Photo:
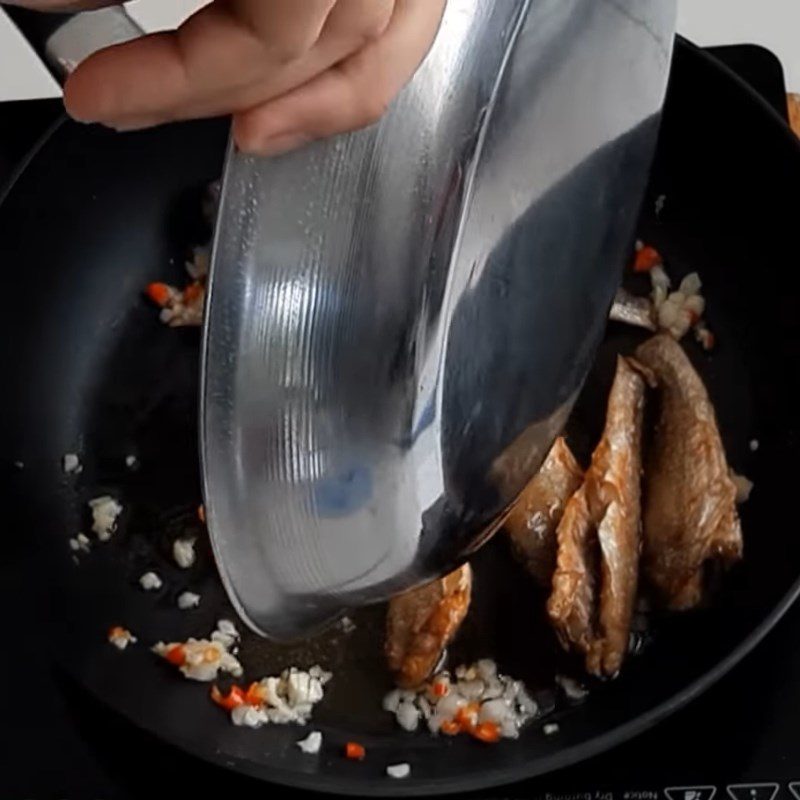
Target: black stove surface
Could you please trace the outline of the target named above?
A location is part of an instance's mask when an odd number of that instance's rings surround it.
[[[0,798],[140,798],[144,796],[193,796],[221,791],[246,795],[268,792],[268,786],[196,760],[136,729],[98,703],[53,665],[46,640],[48,621],[46,586],[36,579],[36,556],[24,536],[7,535],[0,567],[0,600],[5,611],[5,641],[0,694]],[[795,606],[753,654],[690,706],[633,741],[582,764],[551,775],[475,795],[487,798],[541,798],[545,800],[756,800],[800,800],[800,606]],[[61,113],[59,101],[0,103],[0,186],[33,143]],[[713,51],[785,115],[785,92],[780,64],[770,52],[750,46],[718,48]],[[291,798],[312,797],[308,792],[280,790]]]

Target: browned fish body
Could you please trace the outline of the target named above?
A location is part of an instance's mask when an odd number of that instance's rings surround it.
[[[583,483],[569,501],[557,530],[558,554],[548,612],[562,643],[585,654],[587,671],[597,675],[615,675],[619,670],[628,646],[630,626],[637,589],[640,546],[640,495],[641,443],[645,382],[642,372],[630,361],[620,356],[609,400],[604,434],[594,453]]]
[[[696,605],[702,597],[705,563],[712,559],[734,561],[742,556],[742,535],[736,507],[736,487],[730,475],[713,408],[704,385],[680,345],[669,336],[658,335],[637,348],[636,358],[654,372],[660,388],[661,405],[653,443],[647,458],[643,520],[644,524],[644,569],[649,580],[666,606],[673,609],[685,609]]]
[[[563,515],[567,502],[581,484],[583,472],[563,437],[558,437],[539,471],[523,490],[508,513],[504,526],[510,538],[515,555],[542,586],[550,586],[555,566],[557,545],[556,529]]]
[[[471,597],[472,572],[468,563],[444,577],[394,598],[389,602],[385,651],[389,667],[394,674],[397,684],[405,689],[420,685],[428,678],[436,666],[445,648],[455,635],[467,613]]]

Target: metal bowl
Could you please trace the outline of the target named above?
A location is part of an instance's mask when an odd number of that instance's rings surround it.
[[[207,520],[223,580],[239,613],[254,630],[279,640],[305,635],[350,607],[378,601],[453,567],[487,538],[487,525],[533,474],[566,419],[594,356],[632,239],[654,146],[673,44],[675,5],[671,0],[507,0],[503,3],[449,0],[434,46],[418,72],[378,125],[309,146],[298,152],[269,160],[231,154],[227,168],[213,258],[204,336],[201,442]]]

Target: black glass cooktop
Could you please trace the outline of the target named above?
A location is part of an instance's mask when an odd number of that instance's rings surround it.
[[[36,579],[36,558],[23,537],[6,534],[0,563],[0,600],[5,613],[0,692],[0,798],[91,798],[194,797],[223,792],[228,796],[261,796],[271,788],[194,759],[140,732],[98,704],[52,665],[47,644],[46,586]],[[754,653],[697,701],[639,738],[581,765],[545,777],[483,793],[475,797],[556,800],[800,800],[800,608],[793,608]],[[58,101],[0,103],[0,183],[6,180],[27,150],[61,112]],[[715,48],[714,52],[785,114],[785,92],[780,65],[771,53],[755,47]],[[292,798],[311,797],[308,793],[280,789]]]

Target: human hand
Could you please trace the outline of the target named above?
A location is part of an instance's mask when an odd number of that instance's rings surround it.
[[[174,31],[153,34],[99,51],[80,64],[66,82],[64,94],[67,112],[80,121],[101,123],[125,131],[172,121],[232,113],[234,138],[243,151],[271,155],[292,149],[311,140],[362,127],[376,121],[422,61],[436,33],[446,0],[213,0]],[[105,0],[14,0],[19,4],[42,10],[72,10],[113,4]]]

